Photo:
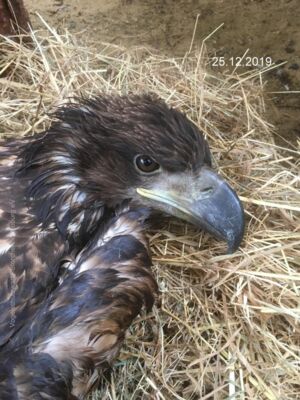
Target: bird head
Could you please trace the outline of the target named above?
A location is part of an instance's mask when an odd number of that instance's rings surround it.
[[[73,195],[80,207],[89,208],[98,206],[107,209],[114,209],[124,202],[140,207],[147,207],[153,210],[178,217],[204,229],[216,237],[227,241],[229,252],[236,250],[242,240],[244,228],[244,215],[242,205],[233,189],[212,168],[210,151],[207,143],[199,129],[186,116],[153,95],[141,95],[111,96],[105,95],[62,106],[55,114],[56,120],[41,139],[39,144],[32,153],[36,154],[36,162],[32,162],[35,156],[31,156],[31,167],[35,164],[54,172],[45,176],[47,180],[51,179],[54,184],[63,186],[69,190],[68,183],[73,189]]]

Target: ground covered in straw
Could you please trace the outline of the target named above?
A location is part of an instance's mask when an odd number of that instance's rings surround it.
[[[31,135],[46,128],[49,123],[48,112],[72,95],[94,95],[100,92],[155,92],[171,105],[184,111],[205,133],[209,141],[216,166],[240,195],[246,209],[247,229],[241,249],[233,255],[225,255],[225,245],[175,219],[164,221],[160,228],[149,235],[153,255],[154,269],[161,292],[160,304],[148,315],[141,316],[130,329],[125,344],[111,376],[103,379],[102,386],[92,398],[105,400],[164,399],[192,400],[201,399],[262,399],[275,400],[300,399],[300,305],[299,154],[294,150],[279,148],[273,141],[272,128],[264,119],[264,102],[262,96],[263,71],[250,73],[242,76],[213,76],[206,67],[208,61],[204,48],[181,59],[167,58],[144,49],[128,50],[104,43],[101,51],[82,46],[68,33],[59,35],[47,25],[45,30],[32,34],[32,44],[28,48],[7,39],[1,40],[0,71],[0,136]]]

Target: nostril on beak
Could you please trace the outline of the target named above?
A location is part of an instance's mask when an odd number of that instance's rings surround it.
[[[213,185],[209,186],[206,186],[202,189],[199,190],[198,193],[196,200],[198,201],[200,200],[204,200],[210,197],[213,193],[215,189],[213,186]]]
[[[213,191],[213,187],[211,186],[209,187],[207,187],[201,190],[202,193],[204,194],[208,194],[212,192]]]

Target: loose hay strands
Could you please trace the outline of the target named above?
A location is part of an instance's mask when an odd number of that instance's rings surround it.
[[[0,125],[2,137],[30,134],[44,129],[50,124],[47,112],[71,96],[82,94],[92,96],[100,92],[155,92],[171,105],[184,111],[205,133],[212,149],[215,164],[240,195],[246,209],[247,227],[244,241],[240,250],[232,255],[225,255],[225,245],[177,220],[167,220],[161,230],[152,232],[150,239],[156,276],[161,292],[161,305],[149,315],[144,315],[134,322],[113,372],[93,398],[106,400],[163,399],[191,400],[200,399],[281,399],[300,399],[300,296],[300,278],[299,181],[299,153],[296,148],[282,149],[274,143],[270,126],[263,118],[264,104],[262,94],[261,71],[240,77],[236,75],[215,76],[206,67],[207,60],[205,52],[188,54],[185,58],[167,58],[145,49],[127,50],[111,44],[103,44],[101,50],[94,50],[80,45],[69,33],[59,34],[46,25],[46,32],[31,32],[32,47],[26,47],[12,40],[2,38],[0,63],[1,79]]]

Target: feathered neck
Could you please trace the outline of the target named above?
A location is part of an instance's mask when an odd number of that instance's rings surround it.
[[[75,154],[77,150],[70,137],[53,135],[51,131],[36,136],[34,140],[24,144],[20,154],[21,165],[17,172],[17,177],[28,182],[25,195],[29,202],[31,210],[45,230],[57,228],[64,238],[75,242],[87,239],[91,236],[100,223],[114,215],[114,210],[104,204],[98,192],[96,200],[94,193],[89,193],[84,190],[84,185],[77,171]]]

